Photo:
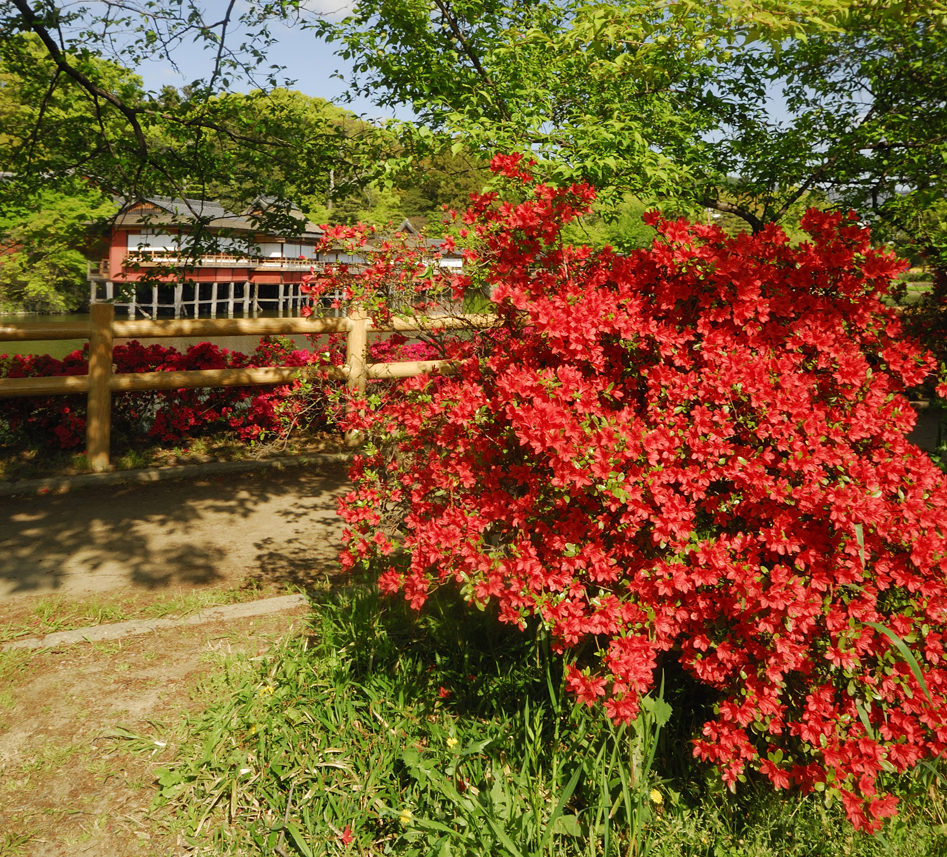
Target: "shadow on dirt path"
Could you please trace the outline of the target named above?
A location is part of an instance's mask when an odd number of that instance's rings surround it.
[[[239,579],[243,586],[259,583],[314,588],[337,573],[342,524],[336,513],[337,498],[348,488],[343,464],[301,466],[292,470],[267,470],[144,485],[120,485],[79,490],[65,494],[0,498],[0,600],[22,595],[58,594],[81,595],[129,588],[154,591],[169,587],[213,585]]]

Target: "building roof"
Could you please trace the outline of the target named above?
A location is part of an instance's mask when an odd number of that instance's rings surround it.
[[[318,239],[322,237],[324,231],[317,225],[308,221],[298,207],[289,203],[283,203],[273,198],[258,198],[241,215],[230,212],[218,201],[184,198],[155,197],[123,204],[120,212],[114,222],[116,227],[132,227],[153,228],[161,226],[174,226],[185,229],[198,218],[210,228],[217,230],[230,230],[274,234],[274,230],[259,221],[269,210],[283,214],[301,222],[302,231],[292,233],[292,237]]]

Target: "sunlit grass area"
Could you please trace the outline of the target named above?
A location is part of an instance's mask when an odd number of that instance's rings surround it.
[[[839,806],[826,803],[823,796],[778,792],[752,779],[731,795],[716,774],[693,761],[688,741],[712,701],[698,695],[673,664],[666,665],[661,692],[648,699],[633,726],[616,729],[597,710],[578,706],[563,692],[561,663],[538,628],[524,633],[498,625],[489,613],[467,612],[450,593],[435,599],[419,615],[365,587],[314,606],[311,634],[291,640],[260,661],[223,661],[205,689],[206,709],[181,728],[178,758],[159,773],[160,797],[196,854],[251,854],[544,855],[698,855],[702,857],[802,857],[806,855],[935,855],[947,853],[942,770],[931,766],[887,784],[901,799],[900,816],[875,837],[853,831]]]

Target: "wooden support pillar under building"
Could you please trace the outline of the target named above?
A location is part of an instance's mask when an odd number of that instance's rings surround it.
[[[228,305],[228,317],[233,317],[234,313],[235,282],[229,282]]]
[[[174,287],[174,318],[177,319],[181,317],[183,293],[183,284],[177,282]]]
[[[110,280],[106,282],[106,301],[111,302],[114,298],[114,283]]]
[[[152,285],[152,319],[156,319],[158,314],[158,289],[157,285]]]
[[[282,316],[284,307],[285,299],[285,284],[280,281],[278,289],[278,309],[280,316]]]
[[[133,319],[136,317],[137,299],[137,287],[132,285],[130,299],[128,305],[128,315],[129,319]]]
[[[211,287],[211,317],[216,319],[217,313],[218,287],[218,282],[214,281]]]
[[[250,299],[250,281],[245,281],[243,287],[243,309],[245,317],[249,315],[250,307],[249,301]]]

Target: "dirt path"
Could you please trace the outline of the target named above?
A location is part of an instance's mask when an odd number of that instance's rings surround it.
[[[170,760],[182,718],[213,700],[220,671],[262,655],[276,642],[305,628],[306,607],[265,617],[161,629],[151,635],[51,649],[0,651],[0,857],[191,855],[176,833],[173,818],[150,808],[155,794],[155,769]],[[144,485],[121,485],[45,496],[0,498],[0,630],[36,625],[47,614],[86,616],[93,605],[110,605],[120,611],[226,592],[239,599],[282,595],[288,588],[325,589],[337,579],[341,524],[335,513],[337,496],[346,489],[344,465],[246,473]]]
[[[0,498],[0,604],[18,596],[57,593],[75,595],[130,589],[153,591],[228,583],[292,585],[310,589],[335,571],[341,529],[335,505],[346,484],[343,464],[234,474],[145,485],[116,485],[53,495]]]
[[[4,857],[124,857],[128,855],[186,855],[192,853],[178,836],[173,816],[153,808],[156,769],[173,758],[182,719],[213,701],[221,672],[267,652],[273,644],[304,627],[305,609],[237,623],[220,623],[167,630],[150,637],[137,637],[101,644],[81,644],[58,650],[4,652],[0,657],[0,854]]]

